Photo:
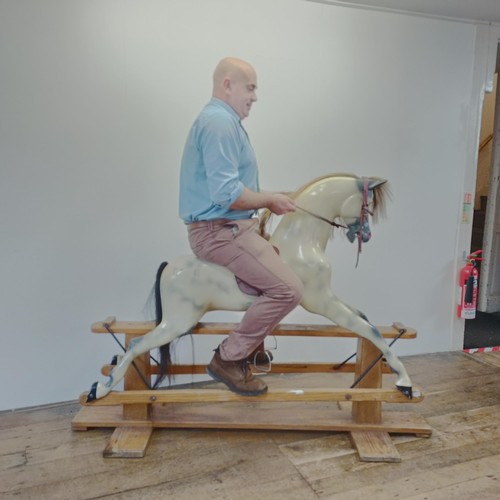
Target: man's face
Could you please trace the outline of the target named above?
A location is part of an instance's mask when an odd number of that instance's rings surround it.
[[[240,73],[230,80],[226,89],[228,98],[227,102],[235,111],[242,120],[248,116],[252,105],[257,99],[256,93],[257,85],[257,78],[253,69],[249,68],[248,70]]]

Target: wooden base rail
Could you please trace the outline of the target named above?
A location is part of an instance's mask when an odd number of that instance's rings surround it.
[[[353,373],[356,380],[381,354],[370,342],[343,328],[331,325],[291,325],[278,325],[272,335],[278,336],[331,337],[358,338],[356,362],[339,365],[334,363],[273,363],[269,374],[264,375],[270,388],[266,394],[256,397],[239,396],[226,389],[200,388],[173,388],[151,391],[134,368],[130,367],[124,378],[124,390],[113,392],[99,400],[87,404],[87,392],[80,396],[82,408],[72,421],[72,428],[78,431],[98,427],[116,428],[104,452],[104,457],[144,457],[154,428],[289,429],[315,431],[336,431],[349,432],[361,460],[396,462],[402,460],[388,433],[416,434],[421,437],[429,437],[433,430],[418,413],[386,411],[382,415],[382,403],[418,403],[424,398],[422,391],[414,387],[412,400],[407,398],[393,386],[382,388],[382,375],[391,372],[384,360],[380,359],[359,382],[355,388],[343,389],[332,387],[308,388],[299,386],[292,389],[280,388],[280,379],[272,374],[301,373]],[[125,334],[125,349],[133,338],[146,334],[156,326],[154,322],[117,321],[114,316],[92,325],[92,333]],[[228,335],[236,325],[232,323],[198,323],[190,333],[201,335]],[[416,339],[416,330],[395,322],[392,326],[378,327],[386,339]],[[158,371],[157,366],[152,365],[148,354],[136,358],[135,363],[148,383]],[[205,365],[176,365],[172,369],[172,374],[205,374]],[[114,366],[108,364],[103,366],[102,373],[107,376]],[[325,384],[332,380],[330,375],[325,375]]]
[[[253,372],[258,374],[263,372],[276,374],[303,373],[350,373],[355,372],[356,367],[356,363],[346,363],[342,365],[329,363],[302,363],[298,362],[280,363],[273,362],[271,366],[266,366],[260,369],[251,366]],[[170,371],[170,375],[206,375],[206,364],[176,364],[171,366]],[[101,369],[101,374],[108,377],[115,364],[104,364]],[[392,371],[384,360],[382,363],[382,373],[391,375]],[[150,375],[156,375],[160,372],[157,364],[150,367]]]
[[[280,324],[273,332],[273,336],[293,336],[357,338],[358,335],[347,329],[334,325]],[[110,334],[108,328],[115,333],[123,333],[129,335],[138,336],[146,334],[156,327],[156,323],[152,321],[117,321],[113,315],[102,321],[92,324],[91,331],[94,333]],[[227,335],[231,333],[237,325],[236,323],[200,322],[191,331],[191,333],[201,335]],[[378,326],[379,330],[385,338],[390,339],[397,338],[403,330],[402,339],[415,339],[417,333],[415,329],[407,327],[401,323],[396,322],[389,326]]]
[[[119,392],[112,392],[104,398],[87,403],[87,393],[83,393],[80,397],[80,403],[85,406],[105,406],[125,404],[145,404],[154,403],[158,404],[171,403],[214,402],[229,402],[233,401],[248,402],[249,398],[231,392],[227,390],[209,389],[173,389],[169,390],[143,390]],[[398,389],[325,389],[305,389],[275,389],[254,399],[259,402],[318,401],[332,402],[339,401],[355,402],[364,401],[373,401],[393,403],[417,403],[424,400],[420,390],[414,388],[414,397],[409,401]]]

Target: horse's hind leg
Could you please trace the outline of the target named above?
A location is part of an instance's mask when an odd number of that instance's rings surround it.
[[[180,325],[172,326],[171,322],[167,321],[162,321],[157,327],[147,334],[141,337],[135,339],[131,342],[127,351],[112,370],[106,383],[96,382],[93,384],[88,396],[87,401],[92,401],[106,396],[123,378],[127,370],[135,358],[165,344],[169,343],[190,329],[192,325],[188,325],[184,328]]]
[[[352,331],[362,337],[372,342],[380,351],[385,358],[390,367],[397,376],[396,387],[409,398],[412,399],[412,382],[403,364],[390,348],[378,329],[367,320],[366,316],[341,301],[329,290],[320,294],[308,295],[306,290],[302,303],[303,307],[311,312],[322,315],[335,323]]]

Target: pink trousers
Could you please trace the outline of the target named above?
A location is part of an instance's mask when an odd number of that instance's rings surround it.
[[[230,221],[226,219],[198,222],[188,226],[189,242],[194,254],[201,259],[227,267],[239,278],[262,292],[247,310],[238,326],[220,345],[220,356],[227,361],[234,361],[244,359],[257,348],[285,316],[300,302],[303,292],[303,284],[291,268],[284,263],[271,244],[258,233],[258,219],[249,219]]]

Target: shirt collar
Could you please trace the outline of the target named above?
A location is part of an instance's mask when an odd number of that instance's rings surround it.
[[[230,105],[218,98],[214,97],[212,97],[210,101],[210,103],[222,108],[229,112],[232,116],[237,119],[240,124],[241,124],[241,120],[239,116],[236,112]]]

